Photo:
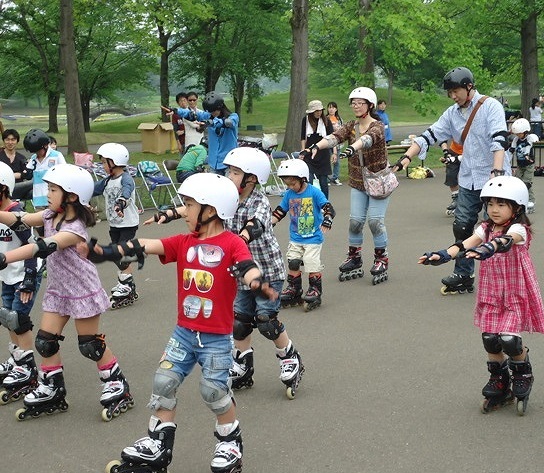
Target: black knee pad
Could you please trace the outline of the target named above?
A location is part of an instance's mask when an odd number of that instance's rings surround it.
[[[468,238],[472,235],[472,228],[469,224],[460,222],[456,219],[455,219],[453,223],[453,233],[456,240],[458,240],[462,241]]]
[[[14,334],[21,335],[33,329],[33,324],[30,318],[29,314],[22,314],[18,313],[18,328],[14,330]]]
[[[78,338],[79,349],[82,355],[96,362],[100,360],[104,354],[105,350],[106,350],[105,337],[103,334],[97,334],[93,335],[79,335]]]
[[[288,260],[288,269],[294,271],[299,271],[301,266],[303,266],[303,260],[301,259],[290,259],[292,260]]]
[[[484,347],[487,353],[493,354],[497,354],[501,352],[502,348],[500,340],[499,335],[495,333],[489,333],[485,332],[481,334]]]
[[[36,351],[44,358],[48,358],[52,356],[58,352],[60,348],[59,341],[64,340],[64,336],[60,335],[53,334],[49,332],[40,329],[36,335],[35,344]]]
[[[361,220],[350,219],[349,222],[349,232],[356,234],[360,234],[363,230],[364,222],[360,221]]]
[[[498,337],[500,338],[500,343],[502,347],[502,351],[510,357],[521,355],[523,352],[523,345],[522,338],[518,336],[514,335],[506,334],[502,334]]]
[[[243,340],[251,334],[253,330],[253,317],[242,314],[235,313],[235,317],[233,327],[233,338],[236,340]]]
[[[284,324],[277,320],[276,316],[271,317],[264,315],[257,315],[257,327],[260,333],[266,338],[273,341],[276,340],[285,329]]]

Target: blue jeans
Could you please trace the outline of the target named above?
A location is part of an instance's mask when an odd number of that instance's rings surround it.
[[[279,297],[274,301],[267,298],[250,290],[244,290],[238,289],[234,304],[234,310],[236,314],[250,315],[254,317],[257,315],[265,315],[271,318],[276,317],[280,309],[281,302]],[[280,294],[282,290],[284,281],[280,280],[270,282],[270,287]]]
[[[373,238],[375,248],[386,248],[388,242],[387,233],[384,221],[390,198],[382,199],[375,199],[369,196],[366,192],[351,188],[350,201],[349,246],[362,246],[363,242],[363,227],[368,218],[369,225]]]
[[[183,378],[187,377],[197,363],[201,366],[202,378],[203,378],[228,392],[230,388],[228,381],[229,371],[233,364],[232,351],[234,345],[231,333],[227,335],[199,332],[176,326],[167,345],[161,362],[167,361],[173,364],[171,369]]]
[[[478,216],[483,206],[480,196],[481,190],[473,190],[460,187],[457,202],[457,206],[455,210],[455,218],[453,224],[453,231],[455,240],[463,240],[469,237],[473,234],[475,226],[478,220]],[[473,276],[475,264],[473,259],[460,258],[455,260],[454,273],[464,276]]]
[[[309,184],[313,184],[314,177],[315,178],[317,178],[321,190],[327,199],[328,199],[329,192],[328,185],[328,175],[316,175],[314,176],[311,172],[310,174],[310,179]]]

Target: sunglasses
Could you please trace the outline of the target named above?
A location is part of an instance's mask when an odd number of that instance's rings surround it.
[[[198,100],[196,99],[188,99],[189,102],[195,102]]]

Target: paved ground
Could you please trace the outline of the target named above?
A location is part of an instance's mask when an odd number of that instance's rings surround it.
[[[293,308],[280,313],[290,335],[302,353],[308,371],[295,401],[285,398],[271,342],[255,335],[256,372],[254,388],[237,393],[238,410],[244,437],[244,472],[275,473],[282,471],[306,472],[382,473],[541,472],[542,426],[544,415],[544,349],[541,335],[529,335],[524,340],[530,346],[536,381],[525,418],[517,416],[512,406],[486,416],[480,413],[481,389],[488,377],[478,330],[472,326],[473,295],[442,297],[440,279],[451,271],[451,266],[423,267],[415,263],[422,251],[443,248],[451,242],[451,219],[444,214],[450,197],[440,172],[437,178],[417,181],[401,177],[401,186],[393,195],[387,221],[390,243],[390,281],[373,287],[369,278],[339,283],[336,266],[345,258],[349,187],[331,187],[330,196],[338,214],[324,247],[324,304],[311,314]],[[100,387],[93,363],[80,356],[71,323],[62,344],[70,409],[66,413],[18,422],[13,414],[21,403],[0,406],[0,423],[3,427],[1,471],[37,471],[45,473],[100,473],[109,460],[118,458],[121,449],[146,433],[149,412],[146,408],[153,373],[175,320],[174,267],[163,267],[151,257],[136,278],[141,299],[131,308],[104,314],[102,327],[130,382],[136,402],[135,409],[109,423],[101,422],[99,400]],[[179,391],[178,429],[171,473],[207,472],[214,444],[212,415],[203,404],[198,393],[198,373],[193,374]],[[535,184],[540,207],[533,216],[535,236],[532,252],[542,283],[544,278],[542,223],[544,192],[538,177]],[[140,236],[160,236],[185,230],[183,222],[142,228]],[[99,267],[105,288],[114,284],[115,266],[106,264]],[[287,242],[287,225],[284,221],[275,228],[284,249]],[[107,238],[107,223],[101,223],[91,232],[103,240]],[[370,268],[372,244],[364,245],[365,269]],[[0,348],[4,356],[7,336],[0,331]]]

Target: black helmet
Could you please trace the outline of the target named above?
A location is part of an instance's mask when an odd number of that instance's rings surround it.
[[[35,153],[41,149],[45,147],[50,143],[50,139],[48,135],[43,131],[39,129],[31,129],[26,135],[23,141],[24,148],[29,152]]]
[[[460,87],[467,88],[469,84],[474,84],[474,78],[472,72],[468,68],[462,67],[457,67],[448,72],[444,77],[443,82],[443,89],[448,90]]]
[[[203,100],[203,106],[204,110],[210,113],[219,110],[224,107],[224,101],[222,97],[217,92],[213,91],[208,93],[207,93]]]

